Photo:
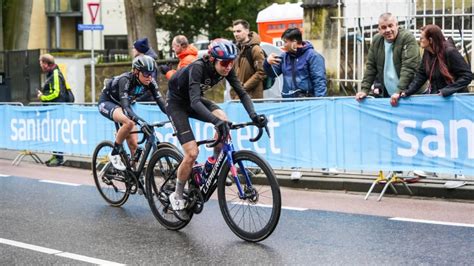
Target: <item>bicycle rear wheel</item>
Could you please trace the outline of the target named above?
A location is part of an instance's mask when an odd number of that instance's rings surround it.
[[[274,173],[269,164],[255,153],[251,151],[239,151],[234,153],[233,158],[235,168],[239,183],[244,191],[245,197],[241,199],[232,174],[231,168],[228,163],[224,164],[219,177],[218,184],[218,198],[221,211],[225,221],[232,231],[239,237],[247,241],[254,242],[259,242],[271,235],[278,223],[281,211],[281,198],[279,186]],[[233,181],[232,186],[226,186],[226,178],[229,176]],[[246,182],[246,174],[248,176],[252,186],[248,186]]]
[[[182,154],[174,148],[163,147],[154,152],[148,164],[146,176],[146,192],[149,205],[155,218],[166,228],[172,230],[178,230],[186,226],[190,222],[188,221],[184,222],[176,218],[173,212],[168,198],[170,194],[175,191],[177,172],[178,167],[183,158]]]
[[[128,199],[130,192],[130,187],[127,183],[123,173],[114,168],[108,158],[108,154],[113,150],[113,143],[109,141],[103,141],[95,148],[92,159],[92,170],[96,186],[99,192],[106,202],[113,206],[118,207],[124,204]]]

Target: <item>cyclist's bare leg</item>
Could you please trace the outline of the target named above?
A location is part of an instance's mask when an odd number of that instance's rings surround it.
[[[213,114],[221,120],[228,121],[228,119],[224,111],[220,109],[215,109],[217,110],[212,111]],[[214,158],[218,158],[217,157],[220,152],[222,148],[222,144],[220,143],[214,147],[214,155],[213,153]],[[215,133],[214,138],[217,138],[217,134],[216,135]]]
[[[183,192],[184,186],[187,180],[191,173],[194,164],[198,156],[199,152],[197,144],[195,140],[192,140],[182,145],[184,155],[181,163],[178,168],[177,175],[178,180],[177,181],[176,189],[175,191],[178,199],[183,199]]]
[[[128,146],[131,152],[131,157],[133,157],[135,153],[138,146],[138,135],[136,134],[129,134],[126,138]],[[134,131],[138,129],[134,125],[132,129]]]
[[[121,160],[119,154],[123,148],[123,141],[127,138],[131,131],[134,127],[134,122],[127,117],[123,112],[122,108],[118,107],[113,112],[113,120],[121,124],[121,127],[118,129],[113,149],[109,155],[109,159],[114,167],[119,170],[125,171],[126,167]]]
[[[196,160],[199,153],[199,152],[196,141],[193,140],[186,143],[182,145],[184,155],[183,160],[178,168],[177,177],[180,181],[186,182],[191,172],[193,166]]]
[[[135,123],[124,114],[122,108],[119,107],[114,110],[113,115],[113,119],[114,121],[122,124],[122,125],[117,132],[115,142],[118,144],[123,144],[124,141],[133,129],[134,129]]]

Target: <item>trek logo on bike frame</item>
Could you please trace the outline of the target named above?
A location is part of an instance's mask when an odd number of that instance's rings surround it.
[[[217,174],[218,169],[220,169],[220,164],[224,161],[223,158],[225,154],[226,153],[222,152],[219,155],[219,156],[216,161],[216,163],[213,167],[211,172],[205,184],[202,189],[202,190],[205,195],[208,191],[215,178],[214,178]]]

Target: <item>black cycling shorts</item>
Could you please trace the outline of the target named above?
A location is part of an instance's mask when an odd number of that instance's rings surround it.
[[[114,121],[113,118],[113,113],[115,110],[115,109],[120,107],[121,106],[113,102],[106,98],[108,97],[101,96],[98,103],[98,108],[100,113],[105,117],[112,121]]]
[[[177,137],[181,145],[191,141],[195,140],[194,134],[193,134],[189,120],[190,117],[201,121],[211,123],[211,121],[207,121],[207,119],[202,117],[198,114],[191,108],[189,104],[184,104],[180,102],[175,102],[169,101],[166,107],[167,114],[169,116],[175,131],[177,133]],[[201,98],[201,101],[206,107],[210,112],[221,108],[213,102],[205,98]]]

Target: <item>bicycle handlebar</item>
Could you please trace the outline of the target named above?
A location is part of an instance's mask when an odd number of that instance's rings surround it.
[[[171,122],[169,121],[164,121],[160,122],[149,124],[145,122],[144,123],[136,124],[140,126],[140,130],[130,132],[130,134],[137,134],[142,133],[143,135],[142,139],[137,143],[139,144],[143,144],[149,136],[154,134],[154,129],[155,127],[158,128],[162,127]]]
[[[214,147],[221,142],[222,142],[222,137],[219,132],[220,131],[216,130],[217,138],[215,139],[202,140],[197,142],[197,145],[208,144],[206,145],[209,149],[210,148]],[[232,130],[243,128],[249,126],[255,126],[257,125],[253,122],[237,123],[238,124],[230,123],[229,121],[229,128]],[[258,130],[258,131],[257,135],[253,138],[249,139],[249,141],[254,142],[258,141],[262,136],[263,134],[263,128],[257,126]],[[266,134],[270,137],[269,131],[267,126],[265,126]]]

